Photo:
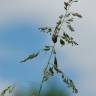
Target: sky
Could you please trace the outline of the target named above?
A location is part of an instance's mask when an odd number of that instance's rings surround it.
[[[50,26],[55,24],[58,16],[64,12],[63,7],[63,0],[4,0],[0,0],[0,90],[1,90],[6,86],[13,83],[14,82],[21,84],[25,84],[25,83],[29,84],[31,82],[38,83],[41,79],[41,75],[42,69],[47,60],[47,56],[42,56],[45,54],[41,54],[37,59],[34,59],[31,63],[30,61],[25,64],[18,63],[22,60],[22,59],[32,52],[38,50],[44,46],[44,44],[50,43],[48,39],[47,35],[44,34],[38,31],[38,27],[40,27],[46,25]],[[75,81],[80,91],[78,95],[81,96],[95,96],[96,94],[95,90],[96,88],[96,74],[95,76],[96,70],[96,59],[95,61],[96,55],[96,42],[95,44],[96,38],[95,39],[96,33],[96,28],[95,26],[96,22],[96,18],[95,7],[96,1],[94,0],[79,0],[79,2],[75,4],[72,8],[74,11],[79,12],[83,15],[82,19],[76,21],[75,26],[76,31],[73,33],[76,39],[79,43],[78,47],[65,46],[65,47],[61,49],[57,46],[58,56],[60,64],[60,66],[65,73]],[[60,54],[63,53],[65,54]]]

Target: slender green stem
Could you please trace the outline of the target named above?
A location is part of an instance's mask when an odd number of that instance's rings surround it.
[[[47,69],[50,63],[50,62],[53,52],[55,45],[54,43],[54,46],[52,48],[51,54],[50,54],[47,65],[46,66],[45,71]]]
[[[55,49],[55,43],[52,47],[52,49],[49,57],[48,62],[45,68],[45,71],[47,69],[50,63],[51,58],[53,53],[54,47]],[[43,85],[44,81],[44,77],[43,77],[40,87],[39,91],[38,96],[40,96]]]
[[[40,96],[42,88],[44,81],[44,77],[43,77],[40,87],[39,91],[38,96]]]

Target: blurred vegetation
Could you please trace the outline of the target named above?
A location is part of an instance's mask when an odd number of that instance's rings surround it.
[[[51,87],[53,88],[49,87],[47,90],[43,90],[41,95],[39,96],[70,96],[68,92],[61,88]],[[22,89],[17,91],[16,90],[14,96],[38,96],[38,90],[36,89],[32,89],[34,88],[27,90],[27,91]]]

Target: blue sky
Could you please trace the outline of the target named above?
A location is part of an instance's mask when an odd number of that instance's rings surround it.
[[[12,80],[21,81],[19,82],[25,81],[23,82],[30,80],[30,82],[33,78],[37,79],[38,76],[34,77],[37,73],[39,74],[40,72],[38,71],[40,66],[40,64],[34,65],[34,63],[41,63],[42,61],[41,62],[37,60],[38,61],[34,61],[30,63],[31,62],[27,62],[30,64],[23,64],[19,63],[20,61],[26,57],[26,56],[35,51],[38,51],[43,45],[42,41],[43,42],[45,42],[45,38],[46,39],[38,30],[36,23],[36,21],[30,22],[22,21],[18,21],[19,20],[15,21],[11,21],[6,23],[8,24],[4,24],[1,29],[0,32],[0,38],[1,36],[0,41],[1,45],[0,48],[2,52],[1,53],[0,59],[1,57],[0,64],[0,78],[2,78],[6,80]],[[34,74],[32,79],[31,75]],[[43,60],[41,59],[39,58],[39,60]]]
[[[26,82],[36,82],[40,81],[43,64],[45,64],[47,60],[47,53],[45,58],[44,54],[42,54],[36,59],[35,59],[31,62],[27,62],[27,64],[22,64],[18,62],[23,59],[25,57],[32,52],[37,50],[43,47],[43,41],[45,45],[46,44],[48,40],[49,42],[48,36],[38,31],[38,27],[46,25],[54,25],[57,19],[58,15],[64,12],[63,7],[63,0],[5,0],[1,0],[0,3],[0,55],[0,89],[4,88],[5,86],[10,84],[13,82],[21,83]],[[75,26],[76,32],[73,33],[74,36],[79,43],[79,47],[75,47],[65,46],[65,47],[61,49],[57,46],[58,56],[60,64],[60,66],[65,73],[75,81],[77,86],[78,86],[80,91],[79,96],[92,96],[96,95],[95,88],[96,90],[96,82],[95,84],[96,78],[95,74],[96,72],[96,21],[96,15],[94,11],[96,2],[95,0],[79,0],[81,1],[76,4],[74,4],[74,7],[72,7],[73,10],[77,12],[77,11],[81,13],[83,15],[83,19],[79,20],[77,20]],[[63,54],[61,56],[61,53],[65,53]]]

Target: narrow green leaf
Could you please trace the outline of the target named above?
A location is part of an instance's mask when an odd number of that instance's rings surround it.
[[[74,0],[69,0],[69,4],[70,3]]]
[[[45,51],[50,51],[50,46],[46,46],[42,49]]]
[[[68,39],[71,37],[65,32],[63,32],[62,40],[63,39],[69,38]]]
[[[59,18],[61,19],[65,16],[62,15],[60,15]]]
[[[55,33],[53,33],[52,38],[53,43],[57,43],[57,41],[58,35]]]
[[[69,4],[68,2],[64,2],[64,6],[65,4],[64,9],[65,7],[66,11]]]
[[[76,17],[82,18],[82,15],[78,13],[72,13],[73,16],[78,16]]]
[[[10,93],[8,94],[12,93],[15,87],[11,85],[9,86],[3,90],[0,94],[0,96],[5,96],[7,92],[8,93]]]
[[[53,75],[54,75],[53,67],[52,69],[50,66],[49,70],[52,76]]]
[[[70,22],[73,22],[74,21],[73,18],[71,18],[66,21]]]
[[[65,41],[62,39],[60,39],[60,43],[63,47],[65,45]]]
[[[68,24],[67,27],[68,27],[70,31],[75,31],[73,27],[72,28],[71,24]]]
[[[58,66],[57,59],[55,55],[54,60],[54,64],[57,69]]]
[[[57,23],[58,27],[62,22],[60,19]]]
[[[42,27],[38,29],[41,31],[47,33],[51,33],[52,32],[52,28],[50,27]]]
[[[74,0],[74,2],[78,2],[78,0]]]
[[[38,56],[39,54],[39,52],[35,53],[33,53],[28,56],[28,57],[21,61],[22,62],[20,63],[25,62],[34,58]]]

